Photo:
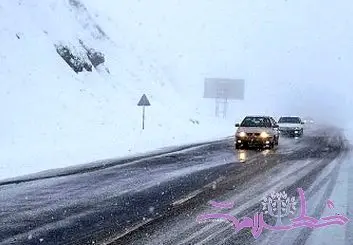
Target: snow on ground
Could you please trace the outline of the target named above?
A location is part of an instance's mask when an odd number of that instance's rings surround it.
[[[0,123],[0,179],[17,176],[49,169],[85,163],[100,159],[117,157],[152,150],[157,148],[191,142],[215,139],[233,134],[235,114],[229,121],[213,118],[213,102],[195,103],[184,98],[182,92],[175,90],[175,83],[170,83],[168,78],[151,57],[144,55],[142,59],[135,47],[130,46],[128,29],[106,22],[101,26],[95,22],[90,12],[77,0],[58,1],[54,0],[40,1],[24,1],[2,0],[0,4],[0,37],[1,41],[0,60],[0,109],[2,116]],[[83,56],[84,50],[79,40],[105,55],[105,62],[91,72],[86,71],[76,74],[56,52],[55,45],[67,45],[77,56]],[[146,129],[141,131],[141,108],[135,106],[144,92],[153,106],[146,108]],[[202,95],[202,90],[194,93]],[[195,101],[201,101],[196,95]],[[241,117],[238,111],[237,120]]]
[[[351,214],[349,208],[351,205],[350,195],[353,187],[349,182],[348,173],[352,171],[352,166],[349,162],[352,160],[351,156],[343,161],[336,183],[334,187],[331,195],[329,199],[334,202],[334,206],[332,210],[326,207],[321,217],[326,217],[331,216],[337,214],[341,214],[351,220]],[[333,225],[319,229],[313,231],[306,244],[314,245],[318,244],[322,245],[337,244],[348,244],[348,241],[352,241],[353,237],[349,230],[352,225],[348,224],[344,227],[337,225]]]

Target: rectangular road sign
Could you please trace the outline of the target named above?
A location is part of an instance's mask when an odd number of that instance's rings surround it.
[[[230,100],[235,99],[239,100],[243,100],[244,98],[245,83],[243,79],[237,79],[217,78],[206,78],[204,84],[204,98],[222,98]]]

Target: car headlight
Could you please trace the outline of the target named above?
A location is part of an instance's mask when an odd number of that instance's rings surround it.
[[[245,132],[241,132],[237,135],[240,137],[245,137],[246,135],[246,133]]]
[[[262,132],[260,135],[260,137],[265,138],[269,137],[269,134],[266,132]]]

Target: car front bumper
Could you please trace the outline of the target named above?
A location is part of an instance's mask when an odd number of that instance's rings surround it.
[[[280,128],[279,131],[281,135],[292,136],[300,136],[303,132],[303,130],[301,129],[285,128]]]
[[[237,136],[235,140],[235,144],[241,146],[239,145],[256,146],[270,146],[270,145],[272,142],[272,137],[263,138],[261,137],[239,137]]]

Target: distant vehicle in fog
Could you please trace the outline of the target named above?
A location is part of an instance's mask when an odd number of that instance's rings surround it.
[[[300,117],[294,116],[287,116],[283,117],[280,117],[279,121],[278,122],[280,134],[283,135],[289,136],[298,137],[302,136],[304,132],[304,126],[303,128],[304,123],[301,119]]]
[[[315,122],[312,118],[308,117],[305,118],[304,117],[302,121],[306,124],[314,124]]]
[[[268,148],[272,148],[279,143],[279,135],[278,126],[276,122],[272,117],[266,116],[246,116],[240,124],[234,125],[238,128],[235,135],[235,145],[236,149],[255,146],[256,147]]]

